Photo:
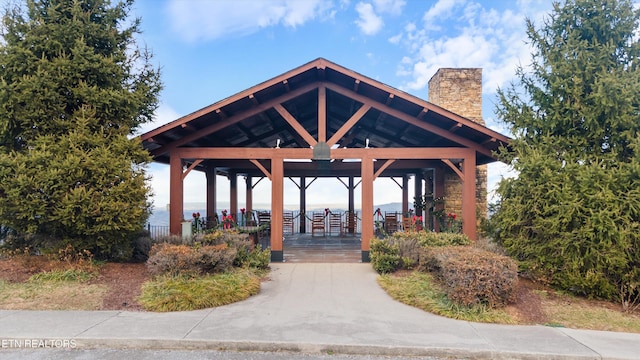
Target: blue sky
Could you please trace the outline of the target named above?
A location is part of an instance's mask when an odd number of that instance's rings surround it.
[[[155,122],[144,127],[144,132],[228,97],[317,58],[322,57],[367,76],[422,98],[427,98],[427,82],[440,67],[479,67],[483,69],[483,116],[488,126],[510,136],[507,129],[495,119],[496,90],[513,80],[517,65],[527,65],[531,59],[525,31],[525,19],[530,18],[538,25],[552,8],[551,0],[424,0],[232,0],[137,0],[132,14],[141,18],[143,31],[138,40],[154,53],[153,63],[161,67],[164,86]],[[309,204],[346,204],[346,188],[336,180],[324,179],[311,185],[307,195]],[[149,167],[155,207],[164,207],[169,200],[168,166],[154,164]],[[203,174],[190,173],[185,180],[185,203],[201,202],[205,191]],[[375,183],[374,203],[401,202],[399,187],[393,183],[379,180]],[[254,203],[269,203],[270,183],[263,180],[256,188]],[[505,166],[493,164],[490,168],[490,188],[494,187],[499,178],[510,174]],[[287,181],[285,185],[285,203],[296,204],[298,196],[295,185]],[[222,201],[228,198],[228,187],[222,179],[217,195]],[[240,207],[245,200],[241,190]]]

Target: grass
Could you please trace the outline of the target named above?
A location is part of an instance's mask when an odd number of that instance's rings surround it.
[[[379,276],[378,281],[382,288],[386,290],[389,295],[401,302],[435,314],[455,319],[487,323],[516,324],[528,324],[513,317],[503,310],[497,309],[491,309],[485,306],[476,306],[466,307],[457,305],[448,300],[444,292],[440,290],[430,274],[416,271],[404,275],[390,274]],[[615,304],[578,298],[570,295],[550,290],[535,290],[536,294],[541,298],[542,309],[547,318],[543,325],[568,328],[640,333],[640,315],[625,313],[616,308]]]
[[[246,269],[235,269],[225,273],[201,276],[194,276],[182,275],[174,276],[162,275],[145,283],[142,288],[142,293],[138,299],[140,303],[146,310],[159,312],[178,311],[184,311],[215,307],[240,301],[259,293],[261,273],[257,273]]]
[[[491,323],[513,324],[517,321],[510,316],[505,311],[497,309],[491,309],[485,306],[462,306],[454,303],[447,298],[443,291],[438,288],[430,274],[416,271],[403,276],[397,276],[392,274],[379,276],[378,281],[382,288],[386,290],[389,295],[395,299],[401,302],[435,314],[455,319],[478,322]]]
[[[595,301],[589,302],[585,300],[571,295],[555,292],[551,297],[549,291],[539,291],[538,294],[542,299],[543,307],[549,321],[544,325],[583,329],[640,333],[640,315],[625,313],[611,308],[611,304],[608,303]]]
[[[104,286],[85,283],[95,274],[80,270],[56,270],[33,275],[26,283],[10,283],[0,280],[0,308],[11,310],[98,310],[102,304],[102,299],[107,290]]]
[[[66,270],[59,270],[43,272],[35,274],[29,278],[29,282],[62,282],[77,281],[84,282],[89,280],[95,276],[96,273],[77,269],[68,269]]]

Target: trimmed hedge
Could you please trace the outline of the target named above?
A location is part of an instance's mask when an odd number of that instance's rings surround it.
[[[370,246],[370,261],[374,270],[381,274],[394,272],[400,268],[400,258],[398,246],[394,244],[390,244],[388,241],[377,239],[373,239]]]
[[[228,247],[236,249],[236,256],[232,264],[237,267],[263,269],[267,269],[270,262],[271,254],[269,248],[263,249],[259,245],[255,246],[248,234],[238,232],[233,230],[229,231],[225,230],[216,230],[206,234],[196,236],[195,239],[196,244],[211,245],[219,245],[226,244]]]
[[[420,262],[420,258],[423,248],[435,246],[467,245],[472,242],[465,234],[443,233],[439,233],[428,231],[411,231],[409,232],[397,232],[390,235],[381,240],[377,239],[372,240],[370,251],[370,258],[373,268],[379,273],[391,273],[401,268],[406,269],[414,268]]]
[[[465,306],[477,304],[484,304],[492,308],[501,307],[515,300],[514,290],[518,280],[517,265],[513,259],[471,246],[449,246],[445,247],[437,247],[425,248],[420,258],[420,269],[432,272],[442,284],[445,292],[450,300]]]
[[[199,246],[193,247],[185,245],[175,245],[164,243],[153,245],[147,264],[149,271],[152,275],[167,274],[173,275],[184,274],[192,274],[199,275],[224,272],[232,268],[234,260],[236,257],[236,249],[228,247],[227,244]]]

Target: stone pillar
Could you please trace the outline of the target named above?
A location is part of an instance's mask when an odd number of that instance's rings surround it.
[[[430,80],[428,86],[429,90],[428,101],[482,125],[486,125],[482,117],[482,68],[440,68]],[[444,195],[446,211],[461,214],[462,187],[459,179],[453,171],[446,170]],[[479,218],[487,217],[487,165],[481,165],[476,167],[476,182],[477,213]]]

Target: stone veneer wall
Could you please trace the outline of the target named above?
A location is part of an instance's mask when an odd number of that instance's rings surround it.
[[[482,68],[440,68],[430,80],[428,86],[428,101],[482,125],[486,124],[482,117]],[[445,211],[461,214],[462,210],[462,190],[460,178],[450,169],[445,164],[445,183],[444,187]],[[477,179],[476,192],[478,221],[487,216],[487,165],[477,166],[476,173]]]

